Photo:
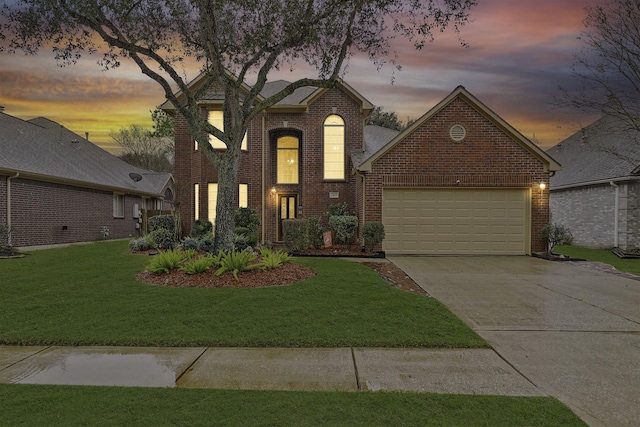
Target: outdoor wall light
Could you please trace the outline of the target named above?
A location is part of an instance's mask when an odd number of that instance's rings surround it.
[[[270,191],[271,191],[272,194],[275,194],[276,192],[276,188],[274,187],[272,187]]]
[[[546,187],[546,184],[543,182],[539,184],[539,187],[542,192]]]

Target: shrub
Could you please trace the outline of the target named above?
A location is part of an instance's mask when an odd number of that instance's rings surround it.
[[[134,239],[129,241],[129,247],[132,252],[145,251],[149,249],[150,249],[150,245],[147,239],[143,237],[140,238],[136,239]]]
[[[373,251],[375,246],[383,241],[385,237],[384,225],[379,222],[366,222],[363,227],[362,231],[362,235],[364,240],[365,246],[369,251]]]
[[[197,249],[190,249],[184,250],[185,249],[182,250],[183,258],[185,261],[194,259],[199,256],[198,255]]]
[[[198,240],[191,238],[186,238],[181,242],[181,246],[183,250],[194,250],[198,249]]]
[[[169,273],[172,269],[176,269],[180,267],[184,259],[184,254],[180,251],[176,251],[171,250],[162,252],[153,257],[151,261],[147,267],[147,270],[157,274],[164,273]]]
[[[342,242],[346,246],[355,236],[357,228],[358,222],[358,218],[355,216],[340,216],[336,215],[329,218],[329,225],[331,229],[335,232],[336,238],[339,242]]]
[[[542,235],[547,243],[548,252],[553,255],[553,250],[555,246],[565,244],[571,244],[573,240],[573,236],[568,228],[561,225],[548,223],[543,227],[542,231]]]
[[[172,236],[174,236],[176,231],[176,217],[173,215],[159,215],[152,217],[148,218],[147,223],[147,229],[148,233],[152,233],[152,232],[160,229],[164,229],[169,231]]]
[[[193,223],[190,234],[191,238],[199,239],[203,238],[212,232],[213,228],[213,224],[208,220],[198,219]]]
[[[7,224],[0,224],[0,254],[5,255],[13,255],[18,253],[11,243],[11,238],[15,230],[15,229]]]
[[[283,238],[285,246],[291,251],[295,252],[304,250],[309,247],[309,240],[308,223],[306,220],[294,219],[283,220],[282,226],[283,228]]]
[[[354,216],[354,214],[349,208],[348,204],[345,202],[341,203],[336,203],[329,206],[328,211],[324,215],[329,218],[333,216]]]
[[[181,270],[185,271],[189,275],[204,273],[212,267],[216,265],[214,258],[209,254],[206,256],[199,257],[191,260],[185,263]]]
[[[198,243],[198,248],[203,251],[210,253],[213,253],[214,247],[214,240],[210,238],[202,238]]]
[[[234,214],[235,224],[236,227],[244,227],[249,229],[251,233],[255,233],[260,225],[260,219],[258,213],[253,209],[245,207],[241,207],[236,209]]]
[[[223,254],[220,264],[220,268],[214,273],[217,277],[228,271],[233,272],[234,278],[238,280],[238,272],[249,271],[263,266],[259,263],[251,264],[256,260],[257,256],[254,252],[233,250]]]
[[[249,248],[248,238],[245,235],[236,233],[234,235],[234,248],[238,251],[242,251],[248,248]]]
[[[161,228],[153,231],[154,232],[149,233],[146,239],[152,247],[162,249],[172,249],[175,243],[174,236],[171,231],[166,229]]]
[[[317,249],[323,247],[323,228],[320,222],[320,218],[316,216],[311,216],[306,219],[308,226],[308,237],[310,245]]]
[[[262,259],[261,263],[263,267],[267,269],[271,269],[276,268],[282,265],[283,263],[290,262],[292,258],[289,254],[281,250],[274,251],[268,248],[265,248],[260,251]]]

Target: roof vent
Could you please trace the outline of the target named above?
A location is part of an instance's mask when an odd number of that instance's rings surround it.
[[[449,134],[451,139],[456,142],[460,142],[463,141],[466,136],[466,131],[465,127],[459,124],[454,124],[450,129],[450,130]]]

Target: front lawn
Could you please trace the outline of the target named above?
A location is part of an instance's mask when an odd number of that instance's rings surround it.
[[[110,426],[115,425],[140,426],[216,426],[400,426],[585,426],[583,422],[565,406],[555,399],[546,397],[519,397],[444,395],[411,393],[297,392],[210,390],[153,388],[12,385],[0,384],[0,399],[2,410],[2,424],[15,426],[52,425]]]
[[[253,289],[216,289],[159,287],[138,282],[133,278],[149,261],[149,256],[128,253],[127,242],[115,241],[32,252],[27,258],[0,260],[0,344],[35,345],[227,346],[328,347],[427,347],[462,348],[487,347],[487,343],[433,298],[411,294],[392,287],[372,270],[356,263],[334,259],[304,258],[294,261],[315,269],[318,273],[315,277],[292,285]]]
[[[584,259],[588,261],[602,262],[613,266],[618,270],[638,275],[640,275],[640,259],[634,259],[630,258],[622,259],[615,255],[608,249],[593,249],[576,246],[566,245],[562,246],[557,246],[554,248],[554,252],[576,258]]]

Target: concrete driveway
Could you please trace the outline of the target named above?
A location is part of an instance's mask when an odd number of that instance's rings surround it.
[[[640,281],[609,274],[572,263],[551,262],[529,257],[407,257],[391,256],[390,260],[402,269],[426,291],[446,305],[494,347],[498,354],[541,390],[565,403],[588,424],[594,426],[640,426]]]

